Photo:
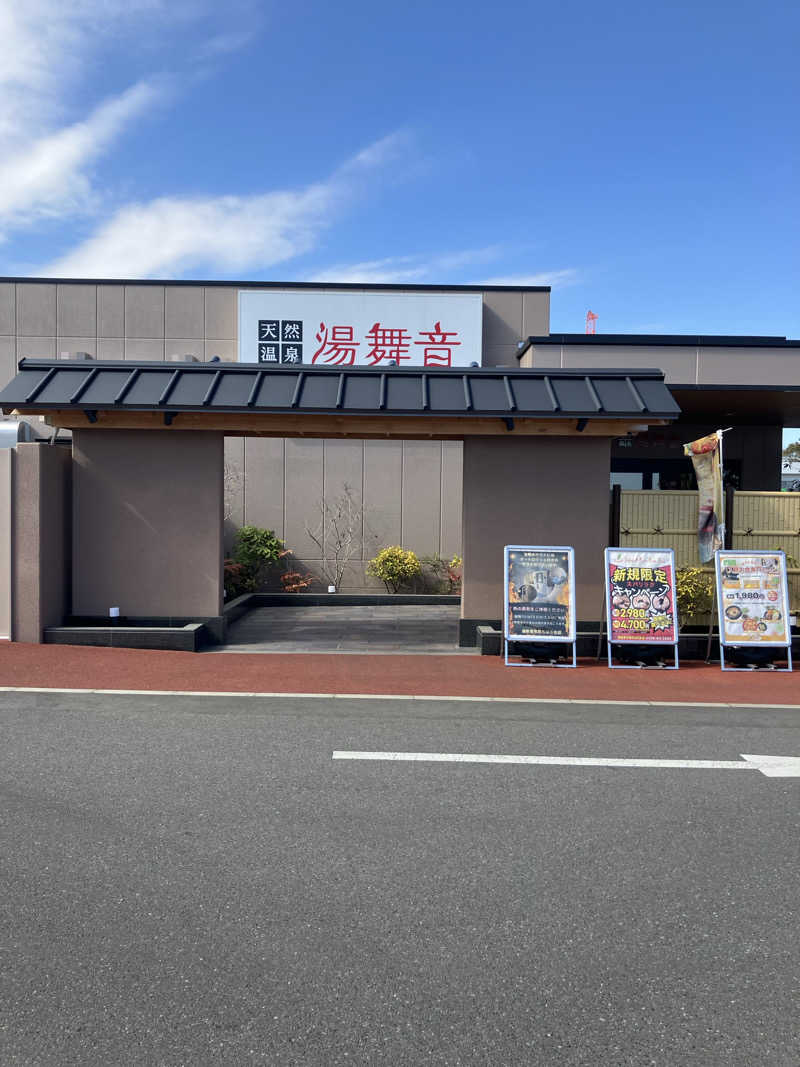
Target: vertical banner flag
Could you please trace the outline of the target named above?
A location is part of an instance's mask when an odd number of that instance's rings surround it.
[[[610,548],[606,550],[607,616],[609,642],[626,642],[677,644],[678,630],[676,610],[674,554],[672,549],[628,549]]]
[[[720,635],[724,645],[757,644],[787,646],[792,642],[789,621],[786,558],[782,551],[762,552],[721,551],[716,553],[716,572]]]
[[[574,579],[574,549],[565,547],[505,546],[506,591],[505,600],[505,632],[508,640],[549,641],[571,642],[575,640]]]
[[[700,561],[704,563],[712,560],[716,550],[723,547],[719,529],[724,513],[719,436],[716,432],[707,436],[684,445],[684,455],[691,457],[698,485],[699,504],[698,519],[698,549]]]

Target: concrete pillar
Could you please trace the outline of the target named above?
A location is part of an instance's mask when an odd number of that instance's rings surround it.
[[[68,449],[46,444],[24,443],[17,445],[13,482],[12,615],[13,621],[12,634],[14,641],[40,643],[44,628],[61,624],[69,608],[70,564],[70,505],[71,457]]]
[[[610,439],[594,437],[513,437],[513,432],[502,438],[467,438],[464,442],[463,475],[463,568],[461,643],[473,644],[474,627],[480,623],[498,623],[503,614],[503,548],[508,544],[574,546],[576,559],[576,613],[578,623],[600,619],[603,589],[603,553],[608,541],[610,464]]]
[[[73,433],[74,489],[73,615],[107,617],[110,607],[119,607],[122,617],[145,619],[212,619],[221,616],[223,603],[223,435],[215,432],[169,431],[80,430]]]

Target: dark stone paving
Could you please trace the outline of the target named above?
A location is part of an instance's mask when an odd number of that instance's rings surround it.
[[[305,606],[284,606],[255,608],[229,627],[227,644],[208,649],[212,652],[268,653],[305,652],[328,653],[396,653],[475,654],[475,648],[458,648],[458,630],[459,608],[455,605],[423,605]]]

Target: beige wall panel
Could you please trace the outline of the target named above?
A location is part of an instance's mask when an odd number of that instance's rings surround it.
[[[233,544],[236,530],[244,524],[245,477],[244,462],[244,438],[225,438],[224,445],[224,509],[226,550],[230,551]]]
[[[238,357],[236,341],[230,340],[206,340],[204,346],[204,357],[206,361],[210,360],[213,356],[219,356],[222,361],[227,362],[236,362]]]
[[[15,339],[12,337],[0,337],[0,389],[4,388],[16,374],[16,362]]]
[[[568,368],[610,368],[655,369],[662,370],[668,383],[691,384],[695,383],[696,367],[696,349],[692,347],[636,346],[584,345],[564,346],[563,367]]]
[[[16,287],[16,312],[17,332],[20,336],[31,337],[56,336],[56,285],[43,283],[18,283]]]
[[[165,343],[163,339],[137,339],[125,338],[125,359],[134,361],[149,360],[163,361],[165,357]]]
[[[73,436],[74,490],[73,613],[87,615],[106,615],[110,606],[119,606],[123,616],[189,617],[219,616],[222,606],[222,506],[223,436],[209,432],[131,431],[76,431]]]
[[[300,559],[310,559],[320,554],[306,532],[305,526],[314,523],[318,507],[323,495],[323,440],[287,439],[285,443],[285,498],[286,502],[285,529],[286,546]]]
[[[386,593],[386,588],[380,580],[373,578],[368,578],[365,574],[365,563],[360,560],[353,560],[345,566],[340,591],[357,594],[370,593]],[[323,574],[321,560],[305,557],[301,560],[293,559],[292,564],[301,574],[310,574],[314,580],[305,592],[314,593],[327,592],[328,581]],[[270,590],[278,590],[282,588],[278,577],[273,575],[269,584]]]
[[[15,333],[16,329],[16,313],[15,309],[16,295],[16,287],[14,283],[0,283],[0,335],[11,335]]]
[[[776,349],[718,348],[700,348],[698,384],[725,384],[771,386],[800,386],[800,349],[780,350]]]
[[[550,310],[550,293],[544,292],[530,292],[522,294],[523,312],[522,334],[523,338],[530,336],[549,336]]]
[[[280,539],[284,537],[284,470],[285,444],[282,438],[246,438],[245,443],[245,523],[273,530]]]
[[[202,339],[204,335],[204,321],[205,311],[204,290],[202,286],[195,287],[183,286],[181,287],[167,287],[165,291],[165,332],[167,338],[189,338]]]
[[[121,338],[125,336],[125,287],[121,285],[98,285],[97,290],[98,324],[97,331],[98,337]]]
[[[29,337],[17,336],[17,359],[28,357],[53,359],[56,355],[56,336],[44,337]]]
[[[10,640],[12,632],[11,598],[12,594],[12,490],[13,462],[16,456],[16,449],[3,447],[0,451],[0,641]]]
[[[463,465],[463,446],[461,442],[446,441],[441,443],[442,447],[441,529],[440,536],[440,553],[442,557],[449,560],[455,555],[461,555],[462,497]]]
[[[503,611],[503,549],[506,544],[574,546],[576,555],[577,620],[583,621],[599,620],[602,600],[603,550],[608,537],[609,503],[610,440],[601,438],[583,440],[579,438],[517,439],[510,437],[497,439],[469,438],[464,442],[464,575],[461,617],[475,619],[501,619]]]
[[[411,549],[419,555],[431,555],[439,552],[441,493],[441,443],[436,441],[430,442],[415,442],[403,441],[402,521],[402,544],[404,548]]]
[[[529,348],[519,362],[519,366],[523,368],[557,368],[561,366],[561,351],[560,347],[554,346],[542,346],[535,348]]]
[[[232,287],[224,288],[210,288],[205,288],[205,335],[208,340],[215,340],[224,339],[235,340],[237,336],[238,290]]]
[[[173,356],[193,356],[195,360],[202,362],[204,359],[204,341],[193,338],[167,338],[165,341],[165,354],[167,359]]]
[[[363,442],[359,440],[324,440],[324,491],[326,503],[336,512],[342,504],[343,530],[347,523],[344,497],[347,490],[353,502],[353,513],[358,519],[353,524],[353,556],[358,559],[362,559],[363,527],[361,514],[363,477]]]
[[[96,338],[93,336],[75,337],[77,336],[56,337],[56,352],[60,354],[62,352],[68,352],[72,354],[79,352],[85,352],[95,357],[97,353],[97,347]]]
[[[125,290],[125,338],[164,338],[164,314],[165,298],[163,286],[148,286],[126,285]]]
[[[125,342],[123,338],[98,338],[97,345],[97,359],[122,360],[125,358]]]
[[[370,545],[376,545],[378,550],[391,545],[400,544],[402,540],[402,483],[403,449],[401,441],[364,441],[364,494],[366,558],[372,558],[375,553],[368,550]]]
[[[68,336],[97,336],[97,289],[96,285],[78,284],[62,284],[57,287],[57,334]]]
[[[523,336],[523,305],[521,292],[484,292],[483,297],[483,349],[505,346],[516,346]]]
[[[519,349],[516,343],[512,346],[507,346],[484,348],[482,362],[482,366],[502,366],[517,369],[519,366],[518,353]]]

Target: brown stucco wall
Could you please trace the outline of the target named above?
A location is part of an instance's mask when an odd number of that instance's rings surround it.
[[[71,524],[70,517],[71,493],[71,460],[69,450],[44,444],[23,443],[16,446],[13,491],[13,535],[12,564],[13,636],[15,641],[39,643],[44,627],[60,624],[69,609]]]
[[[13,463],[17,454],[13,448],[1,448],[0,453],[0,640],[10,640],[12,629],[11,607],[12,559],[12,509]]]
[[[73,434],[74,486],[73,609],[74,615],[107,616],[110,607],[119,606],[121,615],[130,617],[201,618],[217,616],[222,612],[222,512],[223,438],[221,434],[186,431],[86,431]]]
[[[574,546],[576,558],[576,608],[578,621],[595,621],[600,618],[602,606],[603,553],[608,539],[610,440],[603,438],[558,437],[537,439],[508,438],[467,438],[464,443],[463,537],[464,551],[462,618],[496,620],[503,617],[503,548],[508,544]]]

